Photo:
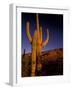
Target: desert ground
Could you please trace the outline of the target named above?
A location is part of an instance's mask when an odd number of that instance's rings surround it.
[[[36,75],[34,76],[51,76],[58,75],[56,76],[63,75],[63,49],[61,48],[58,49],[54,49],[46,51],[43,51],[41,56],[41,60],[42,68],[40,72],[37,72],[36,70]],[[31,77],[31,53],[26,53],[28,54],[24,54],[22,55],[21,66],[21,76],[24,77]]]

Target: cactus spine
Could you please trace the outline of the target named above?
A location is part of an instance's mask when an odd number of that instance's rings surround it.
[[[39,28],[39,23],[38,14],[36,14],[36,29],[32,38],[30,34],[29,27],[30,26],[28,21],[26,24],[26,33],[30,43],[31,43],[32,47],[32,65],[31,72],[31,76],[35,76],[35,72],[37,68],[37,71],[40,71],[42,67],[40,56],[41,56],[41,50],[44,45],[45,47],[48,42],[49,38],[49,33],[47,28],[47,37],[45,41],[43,43],[42,40],[42,27],[40,26]]]

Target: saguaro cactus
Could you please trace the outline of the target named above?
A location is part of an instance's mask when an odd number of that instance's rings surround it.
[[[31,76],[35,76],[35,72],[37,68],[37,71],[41,70],[42,66],[40,57],[41,55],[41,51],[42,47],[46,45],[48,43],[49,37],[49,33],[47,28],[47,37],[45,41],[43,43],[42,40],[42,27],[40,26],[39,28],[39,23],[38,14],[36,14],[36,29],[34,33],[33,37],[31,37],[30,33],[29,29],[30,31],[29,25],[30,27],[28,20],[26,23],[26,33],[30,43],[31,43],[32,47],[32,63]]]

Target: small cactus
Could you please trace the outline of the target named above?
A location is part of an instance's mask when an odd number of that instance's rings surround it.
[[[25,48],[24,50],[24,57],[25,55]]]

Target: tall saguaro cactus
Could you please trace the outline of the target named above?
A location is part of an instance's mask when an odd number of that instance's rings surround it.
[[[43,27],[39,26],[39,23],[38,14],[36,14],[36,29],[32,38],[30,34],[30,30],[29,25],[30,27],[29,22],[26,22],[26,33],[30,43],[31,43],[32,47],[32,62],[31,66],[32,64],[31,71],[31,76],[35,76],[35,72],[37,68],[37,71],[40,71],[42,67],[40,56],[41,56],[41,50],[44,45],[45,47],[48,42],[49,38],[49,33],[47,28],[47,37],[45,41],[43,43],[42,40],[42,28]]]

